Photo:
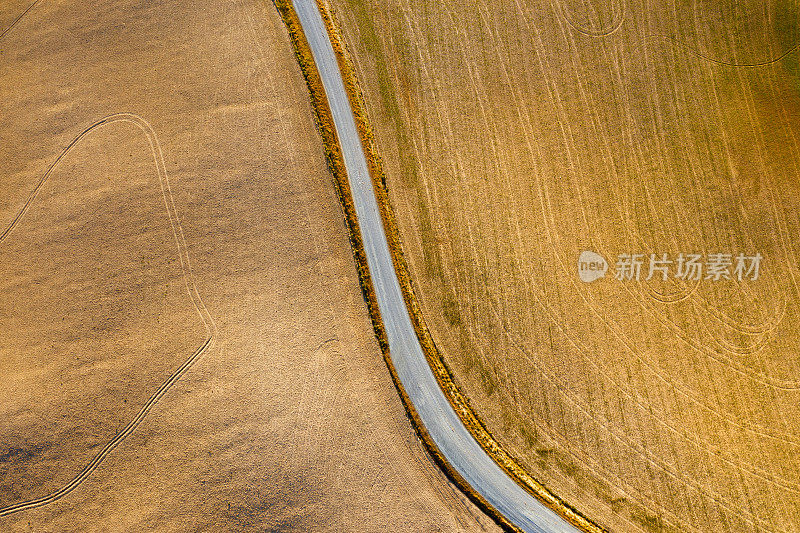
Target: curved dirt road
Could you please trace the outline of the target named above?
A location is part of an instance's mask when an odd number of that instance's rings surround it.
[[[321,76],[339,138],[369,266],[380,310],[389,341],[392,362],[405,389],[431,437],[447,460],[475,490],[511,522],[525,532],[573,532],[578,531],[518,485],[488,456],[463,425],[439,387],[419,344],[406,307],[392,261],[363,151],[338,65],[324,24],[314,0],[292,0]]]

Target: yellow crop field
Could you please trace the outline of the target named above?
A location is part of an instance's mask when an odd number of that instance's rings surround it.
[[[800,6],[791,1],[679,2],[533,0],[458,2],[330,0],[361,86],[413,284],[432,337],[457,383],[494,437],[531,475],[589,519],[612,531],[800,532],[800,313],[799,300],[800,178]]]

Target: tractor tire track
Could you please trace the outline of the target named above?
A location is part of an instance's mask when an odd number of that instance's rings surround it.
[[[39,181],[16,216],[0,235],[0,247],[9,236],[28,210],[43,186],[65,156],[84,138],[90,133],[110,124],[121,122],[132,124],[141,130],[148,140],[155,165],[157,169],[162,196],[178,251],[180,263],[187,292],[206,330],[207,336],[202,345],[171,374],[149,398],[130,422],[108,442],[80,472],[61,488],[42,497],[17,503],[0,508],[0,517],[53,503],[71,492],[87,479],[109,454],[136,429],[156,404],[188,370],[200,356],[214,345],[217,334],[217,329],[214,321],[201,299],[195,283],[185,240],[176,209],[166,171],[163,154],[155,132],[149,123],[141,117],[132,113],[116,113],[108,116],[96,122],[85,129],[71,141],[51,165]]]

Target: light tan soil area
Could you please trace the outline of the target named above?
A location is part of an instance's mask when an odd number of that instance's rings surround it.
[[[435,2],[332,0],[361,83],[412,277],[431,333],[458,383],[495,437],[539,481],[591,519],[613,531],[800,531],[800,328],[798,252],[800,233],[800,83],[798,65],[798,5],[790,2],[493,1]],[[717,253],[764,255],[758,280],[685,281],[656,279],[641,282],[616,280],[612,275],[618,254]],[[606,278],[587,285],[578,279],[577,259],[583,249],[602,253],[612,265]]]
[[[10,232],[0,237],[0,508],[46,495],[66,485],[130,422],[163,382],[211,338],[213,342],[140,423],[76,489],[51,504],[0,517],[1,531],[493,531],[498,529],[440,474],[413,433],[376,342],[361,294],[342,215],[313,122],[307,93],[284,26],[272,4],[256,1],[74,1],[41,0],[0,39],[0,189],[0,235],[36,194]],[[31,5],[11,2],[0,9],[0,33]]]

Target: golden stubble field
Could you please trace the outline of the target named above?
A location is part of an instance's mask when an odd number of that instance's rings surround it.
[[[427,324],[456,380],[496,438],[532,475],[591,519],[613,531],[800,532],[800,311],[798,298],[800,218],[800,89],[798,7],[795,2],[524,1],[435,2],[331,0],[362,86],[409,265]],[[640,281],[613,279],[618,254],[718,254],[763,255],[759,279],[682,281],[674,278],[647,280],[646,258]],[[612,264],[607,277],[589,284],[579,280],[576,261],[583,250],[599,252]]]
[[[361,295],[341,211],[312,119],[307,91],[282,23],[272,3],[239,0],[66,2],[43,0],[36,3],[8,2],[0,5],[0,190],[0,508],[51,494],[68,484],[132,420],[161,384],[196,353],[198,357],[133,430],[76,489],[46,506],[0,517],[1,531],[494,531],[498,528],[453,487],[436,468],[414,435],[377,346]]]

